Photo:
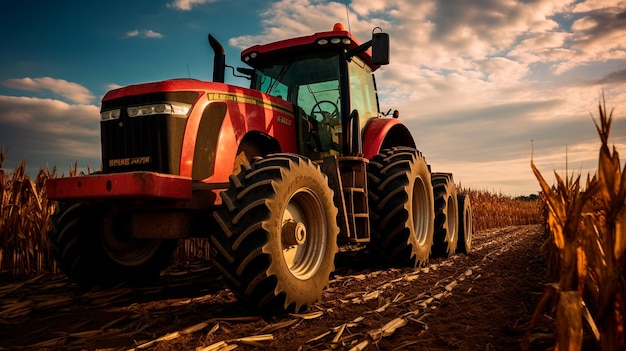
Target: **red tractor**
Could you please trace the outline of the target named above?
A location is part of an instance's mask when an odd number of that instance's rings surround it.
[[[213,262],[238,298],[252,307],[266,312],[302,311],[320,297],[332,274],[338,246],[344,243],[366,243],[375,258],[396,265],[414,266],[425,263],[431,254],[450,254],[471,249],[471,210],[468,198],[457,196],[452,174],[431,172],[407,128],[398,119],[381,115],[373,72],[389,60],[389,35],[375,29],[371,40],[362,44],[338,23],[333,30],[252,47],[241,52],[242,61],[252,68],[237,68],[238,72],[251,80],[250,89],[224,84],[225,60],[223,47],[209,34],[209,42],[215,53],[213,83],[190,79],[178,79],[128,86],[110,91],[102,98],[101,121],[102,171],[91,175],[48,180],[47,189],[48,198],[59,201],[48,240],[61,269],[78,284],[89,287],[154,280],[166,266],[180,238],[209,237]]]

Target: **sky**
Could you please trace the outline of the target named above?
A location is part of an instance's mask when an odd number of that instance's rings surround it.
[[[455,181],[465,187],[513,196],[536,194],[540,187],[530,168],[531,157],[548,182],[554,182],[554,173],[595,174],[600,143],[593,122],[598,116],[598,104],[603,98],[614,119],[610,141],[620,153],[623,166],[626,154],[626,1],[614,0],[454,0],[351,0],[341,1],[303,0],[254,1],[244,0],[184,0],[4,1],[0,33],[0,147],[9,150],[3,168],[10,172],[23,159],[31,175],[41,167],[57,167],[60,175],[77,161],[80,168],[100,169],[99,101],[108,90],[125,85],[187,77],[211,81],[213,55],[206,38],[209,32],[224,45],[229,66],[245,67],[238,53],[249,46],[331,29],[334,23],[342,22],[362,43],[370,39],[373,27],[381,27],[391,38],[391,63],[376,71],[381,111],[398,108],[401,120],[406,124],[434,172],[453,172]],[[247,82],[227,74],[226,83],[245,86]]]

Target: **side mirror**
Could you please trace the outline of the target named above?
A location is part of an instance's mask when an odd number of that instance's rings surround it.
[[[389,64],[389,37],[388,33],[379,32],[372,34],[372,60],[375,65],[385,65]],[[379,29],[381,27],[376,27]]]

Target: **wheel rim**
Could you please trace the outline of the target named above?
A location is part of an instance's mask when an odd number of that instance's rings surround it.
[[[301,280],[305,280],[313,276],[317,271],[322,263],[325,251],[327,236],[327,226],[325,212],[320,199],[311,189],[301,189],[293,194],[289,200],[282,217],[283,235],[282,246],[283,257],[289,271],[297,278]],[[285,237],[295,233],[297,237],[297,242]]]
[[[465,235],[464,240],[468,249],[471,246],[472,240],[472,233],[473,227],[472,229],[471,211],[469,207],[467,207],[464,212],[464,223],[465,223],[464,227],[464,231]]]
[[[430,215],[429,208],[429,202],[428,198],[427,185],[421,177],[417,177],[413,187],[411,206],[412,204],[413,229],[419,245],[421,246],[425,244],[428,237]]]
[[[455,208],[452,196],[448,196],[446,207],[448,223],[448,227],[449,235],[451,241],[455,241],[457,236],[457,222],[455,219],[458,214],[457,208]]]
[[[161,240],[157,239],[143,239],[133,238],[131,234],[131,218],[129,214],[118,212],[110,212],[105,218],[101,237],[104,249],[110,258],[117,263],[121,265],[131,267],[140,265],[146,262],[154,256],[160,247]]]

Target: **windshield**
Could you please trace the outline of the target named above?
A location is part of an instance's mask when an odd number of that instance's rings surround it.
[[[257,67],[251,88],[283,99],[291,102],[303,109],[306,114],[310,115],[316,104],[322,101],[328,101],[340,108],[339,79],[339,60],[335,51],[322,55],[315,53],[314,55],[292,56],[269,63],[264,67]],[[327,111],[334,112],[339,116],[339,111]],[[328,105],[324,107],[330,108],[335,106]],[[319,116],[313,116],[319,120]]]

